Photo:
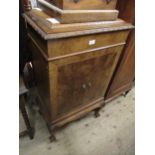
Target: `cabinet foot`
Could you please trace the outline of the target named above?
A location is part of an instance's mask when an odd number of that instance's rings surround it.
[[[49,138],[50,142],[52,142],[57,141],[56,136],[54,134],[54,129],[52,127],[48,126],[47,126],[50,134]]]
[[[124,98],[125,96],[126,98],[127,94],[131,91],[129,90],[123,93]]]
[[[99,117],[100,115],[99,111],[100,111],[101,108],[96,109],[94,110],[94,114],[95,118]]]
[[[54,134],[51,134],[49,138],[50,140],[50,142],[52,142],[56,141],[56,138]]]
[[[21,113],[23,117],[27,130],[25,133],[29,133],[28,134],[31,140],[32,139],[34,138],[34,129],[31,125],[27,110],[26,111],[26,107],[24,97],[22,94],[20,97],[20,100],[23,99],[23,103],[21,100],[19,104],[19,105]]]

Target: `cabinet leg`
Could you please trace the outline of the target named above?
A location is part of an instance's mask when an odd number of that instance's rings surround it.
[[[29,135],[30,139],[33,139],[34,137],[34,129],[32,127],[29,131]]]
[[[94,112],[95,118],[96,118],[100,116],[100,113],[99,112],[101,108],[96,109],[94,110],[95,114]]]
[[[52,142],[57,141],[57,140],[54,134],[54,129],[52,127],[48,126],[48,129],[50,134],[49,138],[51,143]]]
[[[49,136],[50,142],[52,142],[56,141],[56,138],[54,134],[52,133],[50,133],[50,138]]]
[[[125,96],[126,98],[127,94],[131,91],[129,90],[123,93],[124,98]]]

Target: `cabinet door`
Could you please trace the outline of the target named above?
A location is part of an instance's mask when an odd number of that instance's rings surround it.
[[[53,91],[53,100],[52,104],[54,104],[55,110],[53,111],[56,111],[56,116],[61,116],[67,114],[87,105],[97,102],[97,100],[103,99],[106,90],[114,69],[116,65],[121,51],[123,46],[118,46],[112,48],[96,51],[79,55],[58,60],[54,62],[52,62],[51,66],[50,64],[52,72],[51,77],[53,81],[52,89],[51,94]]]

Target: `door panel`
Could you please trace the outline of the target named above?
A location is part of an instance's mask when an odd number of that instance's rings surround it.
[[[97,51],[92,52],[91,54],[86,54],[88,55],[88,59],[85,58],[85,56],[81,57],[76,61],[72,62],[75,58],[73,57],[71,58],[67,61],[63,60],[68,63],[66,64],[63,62],[59,64],[58,62],[57,71],[57,90],[58,88],[57,97],[57,116],[61,116],[74,110],[90,103],[100,98],[104,97],[105,92],[114,69],[118,60],[122,47],[123,46],[118,46],[120,47],[116,47],[108,49]],[[89,58],[89,55],[93,55],[93,56]]]

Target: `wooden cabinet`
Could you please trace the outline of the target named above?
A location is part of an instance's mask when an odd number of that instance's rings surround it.
[[[93,110],[97,110],[104,105],[104,99],[106,91],[124,46],[130,30],[134,27],[120,19],[112,22],[100,22],[77,24],[55,24],[47,22],[48,15],[41,11],[32,10],[31,12],[25,14],[24,16],[27,22],[28,34],[30,41],[29,45],[33,53],[33,62],[38,91],[41,102],[41,108],[43,112],[43,115],[48,125],[52,130],[78,118]]]
[[[106,102],[108,102],[122,94],[122,93],[127,92],[132,88],[135,75],[135,32],[136,31],[132,30],[129,35],[125,48],[124,48],[118,64],[116,68],[115,73],[113,76],[106,94]],[[134,23],[135,15],[134,17],[135,11],[135,1],[133,0],[128,0],[126,1],[122,0],[118,0],[117,8],[119,9],[120,13],[120,15],[119,16],[128,22],[134,24]]]

